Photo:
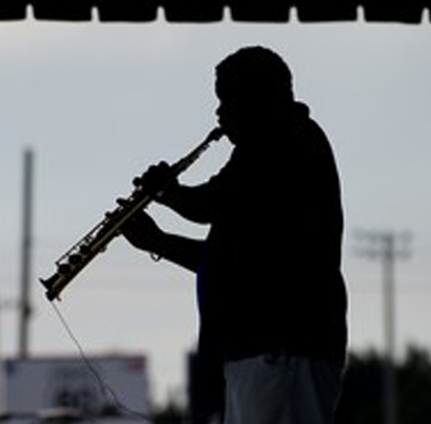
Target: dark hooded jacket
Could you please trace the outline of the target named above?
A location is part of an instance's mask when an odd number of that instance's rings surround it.
[[[295,103],[284,119],[249,134],[248,139],[236,146],[229,161],[223,169],[206,183],[196,187],[180,187],[182,203],[175,208],[196,221],[210,223],[211,227],[203,251],[198,274],[198,299],[201,322],[200,348],[226,360],[239,359],[266,353],[283,351],[289,354],[324,359],[344,360],[347,340],[346,319],[347,302],[344,281],[340,270],[343,223],[339,178],[333,154],[326,136],[320,127],[310,118],[308,108],[300,103]]]

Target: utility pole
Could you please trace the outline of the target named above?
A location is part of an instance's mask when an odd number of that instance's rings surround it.
[[[399,234],[389,231],[361,231],[357,231],[357,241],[363,245],[356,250],[358,254],[372,260],[376,259],[381,261],[382,265],[383,293],[383,323],[384,329],[385,349],[383,377],[383,402],[384,424],[398,424],[397,384],[395,370],[396,326],[395,289],[395,264],[397,259],[405,259],[411,256],[407,246],[411,240],[411,234],[407,232]]]
[[[33,199],[33,150],[27,149],[24,153],[23,191],[22,239],[21,250],[21,292],[19,320],[19,338],[18,353],[21,358],[28,358],[29,348],[29,327],[31,315],[30,285],[31,275],[32,231]]]

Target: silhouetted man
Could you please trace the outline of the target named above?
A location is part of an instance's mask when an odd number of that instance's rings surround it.
[[[285,62],[269,49],[249,46],[224,59],[216,68],[216,93],[220,101],[217,113],[220,127],[235,147],[230,159],[223,169],[206,183],[195,187],[186,187],[177,182],[172,184],[159,201],[191,221],[211,225],[207,240],[194,240],[163,232],[147,214],[138,214],[124,229],[124,234],[134,246],[157,254],[197,273],[197,290],[201,324],[199,348],[203,373],[211,390],[224,383],[224,423],[229,424],[330,424],[332,420],[340,388],[346,349],[346,291],[340,270],[343,221],[338,174],[332,152],[325,134],[310,117],[308,107],[294,100],[291,72]],[[143,177],[150,185],[170,171],[165,163],[149,170]],[[219,399],[215,396],[204,407],[215,409]]]

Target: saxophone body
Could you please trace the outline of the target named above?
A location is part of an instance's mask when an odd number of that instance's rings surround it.
[[[104,218],[55,262],[56,270],[51,277],[39,280],[46,289],[46,296],[49,301],[60,300],[60,294],[69,283],[100,253],[105,251],[111,241],[120,234],[121,228],[135,213],[144,209],[153,201],[157,199],[177,176],[191,166],[210,145],[214,141],[219,140],[223,135],[221,128],[215,128],[208,135],[203,142],[187,155],[169,167],[171,172],[158,192],[150,191],[141,185],[137,185],[130,196],[119,204],[115,210],[106,213]]]

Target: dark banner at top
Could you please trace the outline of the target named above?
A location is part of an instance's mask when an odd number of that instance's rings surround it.
[[[418,24],[422,21],[424,9],[431,9],[431,0],[401,0],[397,1],[381,0],[364,0],[360,1],[346,0],[278,0],[251,1],[247,0],[61,0],[2,0],[0,4],[0,20],[22,20],[27,18],[30,6],[34,17],[38,20],[73,21],[91,21],[94,16],[93,11],[97,11],[98,19],[102,22],[150,22],[157,19],[162,8],[166,21],[171,22],[186,22],[205,23],[222,21],[225,16],[225,9],[229,9],[230,17],[233,21],[244,22],[289,22],[292,8],[296,8],[298,19],[302,22],[320,22],[357,21],[359,7],[363,8],[364,19],[368,22],[396,22]]]

